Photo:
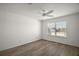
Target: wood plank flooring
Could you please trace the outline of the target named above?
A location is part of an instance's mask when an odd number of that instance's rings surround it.
[[[50,41],[44,40],[40,40],[30,43],[20,46],[13,48],[5,50],[0,52],[0,56],[78,56],[79,54],[79,48],[71,46],[58,43]]]

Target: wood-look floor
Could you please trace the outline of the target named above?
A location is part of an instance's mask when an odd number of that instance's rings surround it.
[[[78,56],[79,54],[79,48],[71,46],[58,43],[50,41],[44,40],[40,40],[27,44],[13,48],[5,50],[0,52],[0,56]]]

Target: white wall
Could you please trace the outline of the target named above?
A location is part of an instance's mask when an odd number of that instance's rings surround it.
[[[56,18],[48,20],[46,20],[42,21],[43,25],[42,26],[42,39],[44,39],[57,42],[66,44],[79,47],[79,13],[75,13],[75,14],[70,15]],[[58,22],[59,21],[66,21],[67,23],[67,38],[59,37],[49,36],[48,33],[47,24],[50,22]]]
[[[21,45],[34,41],[41,39],[40,38],[40,22],[37,20],[30,17],[25,16],[18,14],[10,12],[4,11],[5,10],[0,10],[0,51],[3,50],[10,48],[11,48]]]

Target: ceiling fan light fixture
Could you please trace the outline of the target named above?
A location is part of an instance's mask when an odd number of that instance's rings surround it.
[[[42,10],[42,16],[43,16],[53,17],[54,16],[49,14],[53,13],[53,10],[45,11],[47,10]]]

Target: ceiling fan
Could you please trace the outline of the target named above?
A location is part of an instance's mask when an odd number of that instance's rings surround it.
[[[48,10],[50,11],[44,10],[41,11],[43,17],[44,16],[53,17],[53,15],[51,15],[53,12],[53,10]]]

